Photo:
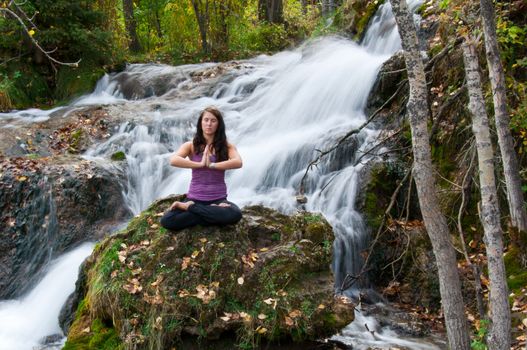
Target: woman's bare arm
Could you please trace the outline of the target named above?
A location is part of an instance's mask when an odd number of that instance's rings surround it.
[[[196,162],[191,160],[187,158],[191,155],[192,151],[192,142],[189,141],[183,144],[170,159],[170,165],[175,167],[184,168],[201,168],[206,166],[206,161],[208,158],[208,149],[205,150],[204,155],[201,162]]]
[[[208,166],[215,169],[224,170],[234,169],[241,168],[243,164],[241,157],[237,150],[235,146],[229,143],[228,148],[228,160],[223,161],[215,163],[212,163]]]

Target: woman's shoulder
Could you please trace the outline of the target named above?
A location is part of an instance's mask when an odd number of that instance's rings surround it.
[[[228,148],[231,149],[236,149],[236,146],[233,144],[228,142],[227,145]]]

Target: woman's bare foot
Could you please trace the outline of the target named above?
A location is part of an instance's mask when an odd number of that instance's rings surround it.
[[[215,204],[211,204],[211,206],[227,207],[228,207],[232,206],[228,203],[222,202],[223,203]]]
[[[193,201],[189,201],[185,202],[176,201],[171,205],[170,210],[174,210],[178,209],[180,210],[187,211],[189,206],[194,204],[194,202]]]
[[[192,202],[194,201],[186,201],[188,202],[184,202],[180,204],[180,209],[184,211],[187,211],[190,206],[196,203]]]

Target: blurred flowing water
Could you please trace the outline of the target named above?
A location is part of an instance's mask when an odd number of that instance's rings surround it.
[[[245,164],[242,169],[227,172],[226,178],[230,200],[242,205],[262,204],[290,214],[299,208],[295,196],[307,166],[320,150],[328,149],[347,132],[362,125],[367,119],[364,110],[368,96],[383,62],[401,47],[389,3],[380,7],[361,45],[340,37],[326,37],[309,42],[295,50],[282,52],[272,56],[261,56],[223,66],[209,63],[174,67],[163,65],[130,65],[124,72],[103,76],[94,92],[77,100],[63,112],[88,104],[106,104],[110,115],[126,119],[106,142],[96,145],[85,153],[87,159],[109,159],[114,152],[123,151],[126,155],[126,170],[128,177],[123,196],[126,203],[135,214],[141,212],[154,200],[171,194],[186,193],[191,174],[189,170],[171,168],[168,163],[169,156],[184,142],[192,139],[199,111],[213,104],[224,113],[229,141],[237,146]],[[345,276],[359,274],[362,264],[360,253],[366,247],[368,236],[362,216],[356,209],[356,201],[365,165],[376,157],[372,150],[379,132],[372,126],[368,126],[327,157],[308,173],[305,185],[306,210],[323,213],[335,230],[333,269],[336,289],[341,285]],[[54,115],[27,111],[0,115],[0,118],[9,118],[13,127],[32,118],[40,120]],[[420,345],[387,333],[385,340],[375,343],[377,347],[414,344],[416,349],[436,349],[436,345]],[[352,323],[343,339],[358,348],[368,343],[368,332],[356,331]],[[346,292],[352,295],[357,287],[368,288],[367,281],[361,281]],[[5,322],[2,318],[6,306],[0,305],[0,322]],[[409,5],[415,9],[422,2],[411,0]],[[24,303],[33,298],[28,296],[16,303]],[[0,333],[0,345],[7,335]],[[362,342],[361,333],[366,334]]]

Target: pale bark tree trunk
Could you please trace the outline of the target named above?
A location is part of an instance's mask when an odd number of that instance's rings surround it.
[[[134,15],[133,4],[133,0],[123,0],[123,9],[124,15],[125,27],[130,39],[129,48],[132,52],[137,52],[141,51],[141,46],[137,35],[136,28],[136,23]]]
[[[491,0],[480,0],[481,12],[483,23],[487,59],[489,74],[492,88],[493,96],[495,120],[496,127],[504,171],[510,215],[512,225],[521,231],[527,231],[527,213],[525,209],[518,163],[517,157],[514,149],[512,136],[509,128],[510,120],[508,113],[507,114],[505,81],[503,68],[500,58],[499,49],[497,39],[494,8]]]
[[[468,37],[463,44],[463,54],[469,99],[469,108],[473,118],[472,127],[476,140],[478,159],[481,199],[481,206],[480,217],[483,227],[488,263],[488,270],[490,282],[490,295],[489,299],[491,326],[488,340],[490,349],[497,350],[510,350],[511,317],[509,307],[505,267],[503,256],[503,235],[500,220],[500,215],[494,171],[494,153],[491,140],[488,117],[486,112],[479,70],[478,56],[473,41]]]
[[[427,125],[430,113],[428,102],[428,92],[423,63],[419,52],[417,35],[412,16],[409,11],[405,0],[390,0],[392,5],[401,38],[404,51],[410,89],[410,94],[407,106],[411,129],[414,160],[414,167],[413,172],[417,189],[419,202],[425,226],[431,241],[438,269],[440,291],[450,349],[463,350],[470,350],[470,341],[467,322],[464,312],[464,305],[461,290],[461,285],[457,268],[456,254],[450,239],[449,229],[445,218],[440,209],[438,202],[432,164]]]

